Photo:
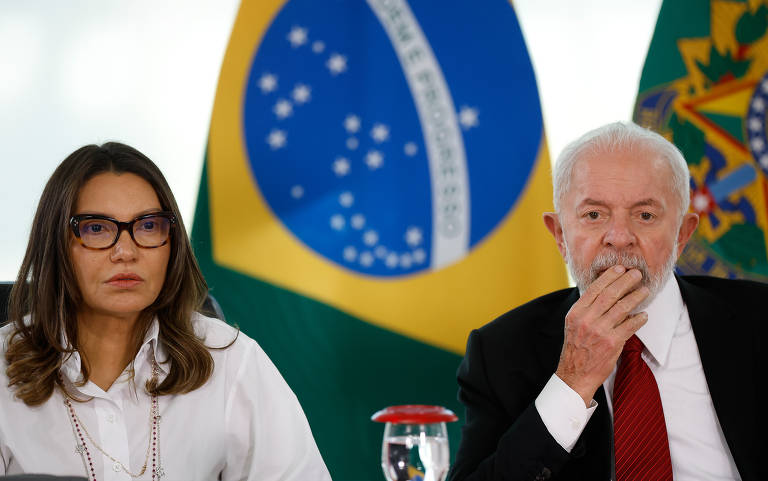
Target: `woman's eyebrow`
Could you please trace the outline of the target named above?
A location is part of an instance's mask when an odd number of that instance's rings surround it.
[[[117,219],[112,215],[110,215],[103,212],[92,210],[85,210],[78,212],[73,215],[95,215],[107,217]],[[132,218],[137,218],[147,214],[155,213],[159,212],[163,212],[163,209],[158,207],[154,207],[152,208],[146,209],[135,214]]]

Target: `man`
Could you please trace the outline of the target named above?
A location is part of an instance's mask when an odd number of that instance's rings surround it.
[[[511,311],[470,334],[466,355],[458,371],[459,398],[466,408],[466,425],[449,480],[672,480],[768,480],[768,471],[758,458],[767,452],[768,414],[762,404],[768,397],[766,386],[766,319],[762,302],[768,298],[768,286],[756,282],[673,276],[673,265],[698,224],[698,215],[689,212],[689,173],[684,159],[675,147],[659,135],[632,124],[614,123],[591,132],[569,145],[559,157],[553,176],[555,213],[544,213],[544,223],[553,236],[578,287],[545,295]]]

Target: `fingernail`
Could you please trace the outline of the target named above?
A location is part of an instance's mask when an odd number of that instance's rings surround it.
[[[617,265],[613,267],[613,271],[617,273],[621,273],[625,271],[625,270],[624,266],[620,265]]]

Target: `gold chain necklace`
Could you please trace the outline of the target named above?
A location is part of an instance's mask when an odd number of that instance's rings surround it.
[[[158,423],[160,418],[157,395],[153,393],[151,397],[150,414],[150,435],[144,462],[142,467],[138,473],[133,473],[121,462],[108,453],[92,438],[84,424],[77,415],[70,400],[65,393],[64,402],[67,408],[74,433],[78,441],[74,451],[82,457],[86,470],[86,474],[90,474],[91,481],[96,481],[95,469],[92,458],[83,434],[94,447],[132,478],[138,478],[146,472],[149,460],[150,448],[152,453],[152,480],[159,479],[166,474],[159,462],[159,448],[160,450]],[[152,365],[152,384],[156,385],[159,373],[159,367],[153,358]]]

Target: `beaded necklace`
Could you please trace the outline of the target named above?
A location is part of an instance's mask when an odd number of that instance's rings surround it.
[[[81,455],[89,481],[97,481],[92,457],[86,439],[100,452],[114,463],[114,467],[118,467],[132,478],[138,478],[146,472],[151,448],[152,459],[151,480],[156,481],[166,474],[160,462],[160,444],[158,424],[161,418],[159,411],[157,395],[153,393],[151,397],[150,414],[150,435],[144,462],[142,467],[138,473],[131,472],[124,463],[116,459],[95,442],[78,416],[69,398],[65,395],[64,400],[76,439],[75,453]],[[152,369],[152,384],[155,385],[159,374],[159,367],[153,358]]]

